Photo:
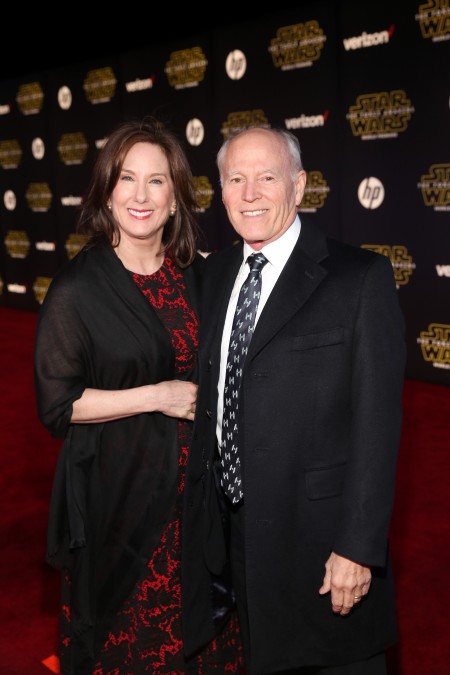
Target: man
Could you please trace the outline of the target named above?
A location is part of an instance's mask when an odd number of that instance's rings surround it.
[[[249,128],[228,139],[217,154],[223,201],[230,221],[243,242],[207,257],[202,334],[200,338],[200,378],[194,434],[187,474],[184,520],[183,603],[186,649],[193,651],[209,639],[225,614],[228,558],[241,626],[247,671],[256,675],[282,672],[333,675],[380,675],[386,672],[384,651],[397,640],[395,601],[388,542],[402,414],[401,401],[405,362],[404,325],[389,259],[381,255],[329,239],[298,211],[306,182],[297,138],[284,130]],[[249,271],[246,258],[255,251],[262,266],[244,284],[245,300],[237,297]],[[256,311],[256,327],[244,325],[243,314],[249,322]],[[232,326],[236,306],[240,315],[238,327]],[[239,356],[239,344],[251,337]]]

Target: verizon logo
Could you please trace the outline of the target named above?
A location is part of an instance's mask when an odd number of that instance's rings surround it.
[[[379,31],[381,32],[369,33],[363,32],[361,35],[343,39],[343,44],[346,51],[359,49],[369,47],[377,46],[388,43],[393,34],[395,26],[391,24],[389,30]]]
[[[438,265],[440,264],[436,265],[436,271],[439,277],[449,277],[450,279],[450,265]]]
[[[291,129],[308,128],[324,126],[329,114],[327,110],[324,114],[321,114],[309,116],[303,114],[298,117],[285,119],[285,124],[287,129]]]

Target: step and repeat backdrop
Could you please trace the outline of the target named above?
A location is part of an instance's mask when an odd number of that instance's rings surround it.
[[[331,235],[388,256],[392,263],[406,323],[408,350],[407,377],[450,385],[450,0],[381,0],[376,3],[323,1],[277,12],[234,25],[109,56],[67,68],[33,72],[29,76],[0,82],[0,305],[38,311],[55,272],[78,252],[84,242],[76,232],[77,216],[96,156],[111,130],[122,120],[155,115],[176,131],[185,146],[194,175],[205,250],[215,250],[233,242],[233,234],[222,205],[215,158],[222,141],[235,130],[256,125],[279,126],[292,130],[299,138],[308,181],[300,213],[307,213]]]

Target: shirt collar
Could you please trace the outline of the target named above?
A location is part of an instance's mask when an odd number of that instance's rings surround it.
[[[301,225],[299,215],[297,214],[292,224],[283,235],[274,241],[264,246],[261,250],[271,264],[277,269],[281,271],[288,259],[296,243],[300,233]],[[244,263],[248,256],[255,252],[250,245],[244,242],[243,251]]]

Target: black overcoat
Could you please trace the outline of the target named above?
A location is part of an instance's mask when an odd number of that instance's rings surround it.
[[[144,569],[169,519],[176,498],[179,454],[176,419],[154,412],[98,424],[71,424],[72,404],[88,388],[121,390],[173,379],[175,357],[169,334],[110,246],[103,246],[82,251],[56,275],[50,286],[39,313],[35,345],[35,384],[39,418],[54,436],[64,439],[55,475],[50,507],[48,534],[48,561],[57,568],[70,567],[72,583],[72,605],[74,673],[92,672],[91,658],[104,639],[110,618],[122,604]],[[191,302],[198,312],[201,272],[205,259],[199,255],[193,265],[182,271]],[[191,372],[187,378],[194,379],[197,373]]]
[[[402,415],[402,391],[405,363],[404,321],[399,306],[391,262],[384,256],[329,239],[302,215],[301,235],[258,320],[244,368],[239,405],[245,511],[245,557],[253,672],[259,675],[309,665],[329,665],[361,660],[395,643],[397,636],[394,589],[388,543]],[[205,276],[204,322],[200,337],[200,385],[196,419],[185,487],[183,570],[184,635],[187,652],[210,639],[218,615],[212,599],[225,564],[226,550],[212,470],[216,440],[217,387],[222,333],[228,300],[242,257],[242,244],[208,257]],[[346,618],[332,614],[329,594],[319,596],[327,559],[332,551],[372,567],[373,579],[369,595]]]

